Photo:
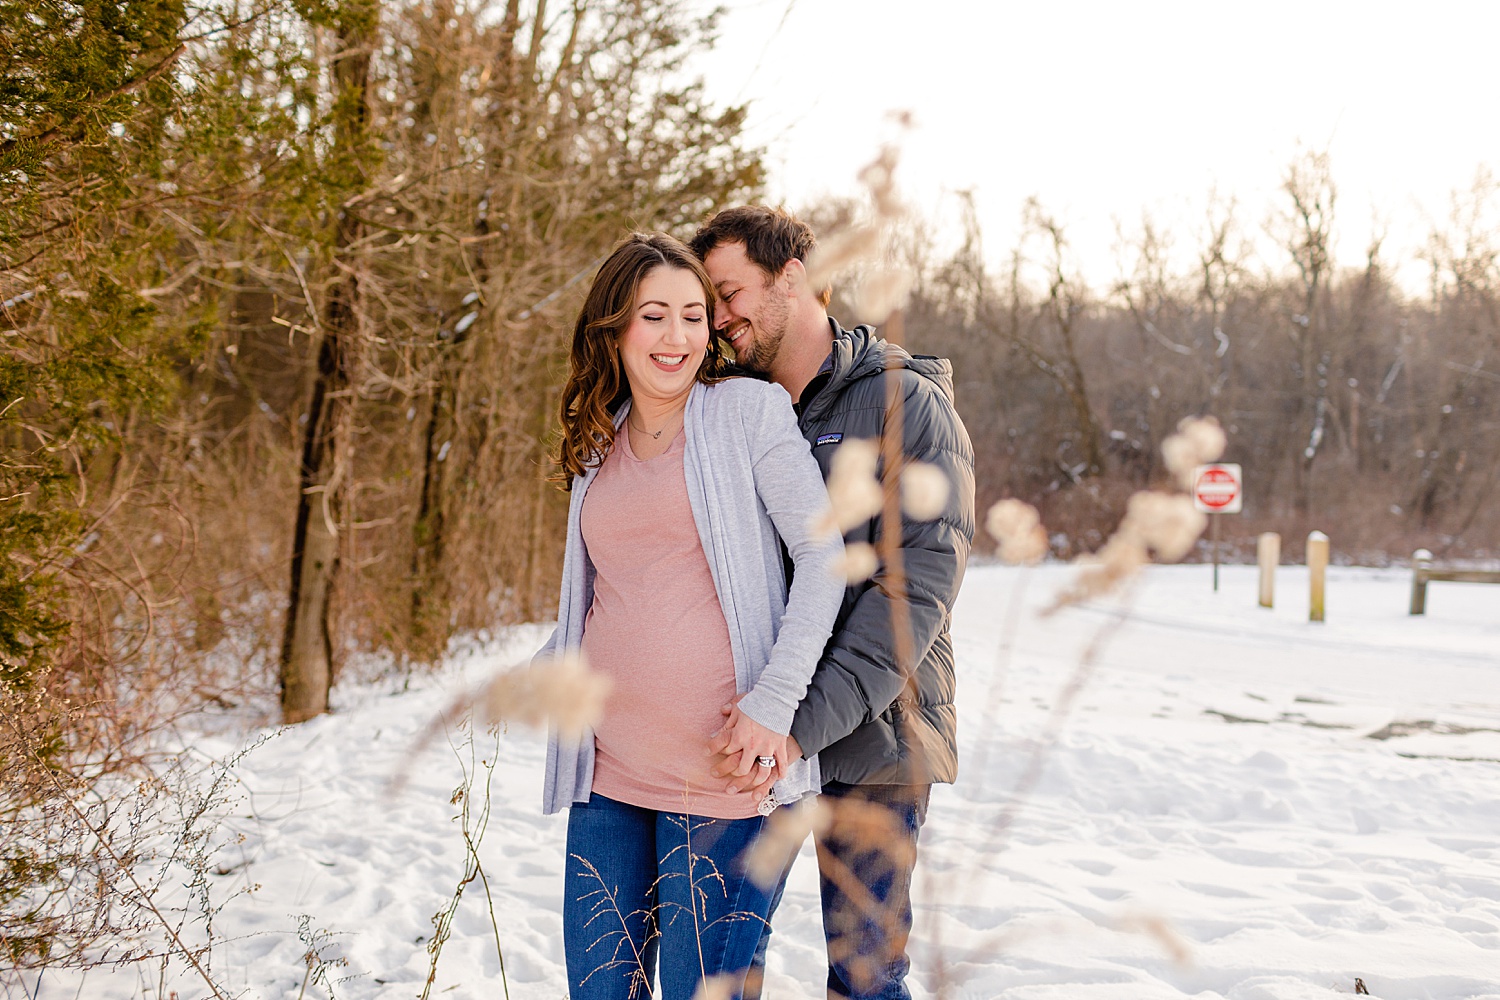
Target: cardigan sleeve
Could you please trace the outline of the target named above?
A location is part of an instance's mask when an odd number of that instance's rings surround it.
[[[785,609],[768,664],[752,688],[738,704],[744,714],[777,733],[787,733],[831,633],[846,585],[837,568],[844,550],[840,534],[816,529],[829,507],[829,498],[819,469],[798,426],[788,397],[778,386],[752,395],[757,404],[746,415],[755,490],[793,562],[794,571]]]

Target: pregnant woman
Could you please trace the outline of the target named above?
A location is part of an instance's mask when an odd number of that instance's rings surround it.
[[[720,706],[739,699],[731,720],[730,749],[783,776],[769,804],[789,802],[820,787],[816,760],[788,762],[785,736],[834,622],[845,584],[833,571],[843,543],[812,527],[829,503],[824,484],[781,387],[731,374],[712,333],[713,287],[689,248],[666,234],[637,234],[624,239],[600,268],[576,324],[562,406],[560,471],[572,490],[557,630],[538,656],[577,652],[614,683],[601,721],[581,738],[551,737],[543,798],[547,813],[569,808],[563,907],[564,944],[571,1000],[624,1000],[651,995],[658,963],[663,1000],[690,1000],[702,979],[726,974],[737,997],[769,910],[770,899],[744,873],[740,859],[766,822],[749,794],[730,794],[711,773],[710,741],[724,724]],[[796,569],[788,590],[782,545]]]

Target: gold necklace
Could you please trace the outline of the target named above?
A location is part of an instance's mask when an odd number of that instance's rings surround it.
[[[632,428],[650,437],[654,440],[658,440],[665,429],[665,425],[659,430],[653,433],[638,425],[631,421]]]
[[[670,416],[668,420],[660,429],[653,433],[647,430],[642,426],[635,423],[633,419],[627,419],[631,427],[641,433],[651,437],[654,440],[659,440],[661,436],[667,428],[673,422]]]

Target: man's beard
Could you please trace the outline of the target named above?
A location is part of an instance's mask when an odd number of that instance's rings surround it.
[[[778,355],[790,323],[791,312],[789,303],[784,299],[768,298],[758,322],[752,323],[754,336],[750,345],[744,352],[736,354],[736,361],[743,367],[751,370],[769,374]]]
[[[736,360],[742,367],[758,372],[769,373],[771,366],[778,354],[785,332],[785,327],[774,331],[758,331],[749,348],[737,356]]]

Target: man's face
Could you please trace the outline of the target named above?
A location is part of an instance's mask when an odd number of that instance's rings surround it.
[[[742,242],[719,245],[706,256],[704,263],[718,294],[714,317],[715,328],[723,332],[735,353],[738,364],[753,370],[769,372],[790,326],[792,307],[784,282],[775,277],[767,277],[762,269],[749,259]]]

